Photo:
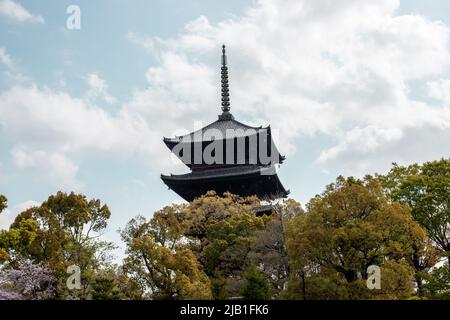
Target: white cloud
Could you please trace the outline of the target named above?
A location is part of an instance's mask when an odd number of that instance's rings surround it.
[[[29,81],[29,78],[21,73],[18,69],[16,65],[11,57],[7,52],[5,48],[1,47],[0,48],[0,63],[4,65],[5,67],[4,74],[7,79],[12,83],[24,83]]]
[[[30,22],[43,24],[45,22],[43,17],[39,15],[33,15],[25,8],[19,3],[12,0],[0,0],[0,13],[13,19],[19,22],[24,22],[28,21]]]
[[[46,177],[54,186],[76,189],[83,185],[77,176],[79,165],[83,155],[90,152],[101,152],[109,154],[116,159],[128,159],[136,157],[146,163],[155,170],[159,167],[171,167],[167,160],[169,154],[161,140],[165,125],[163,121],[146,122],[139,112],[144,112],[149,102],[147,98],[150,93],[144,92],[135,95],[132,101],[115,114],[109,113],[88,101],[74,98],[63,92],[56,92],[45,88],[41,89],[34,85],[29,87],[17,86],[0,94],[0,129],[7,142],[12,145],[11,156],[14,165],[20,170],[29,170],[39,176]],[[164,111],[161,107],[160,113]]]
[[[132,43],[138,45],[147,50],[150,52],[154,52],[155,48],[155,43],[158,39],[158,38],[142,36],[130,31],[126,35],[126,39]]]
[[[185,129],[192,132],[194,120],[213,121],[220,110],[220,47],[223,42],[227,43],[232,111],[239,120],[256,125],[271,123],[273,130],[279,130],[280,150],[289,154],[295,151],[299,138],[315,139],[320,134],[335,143],[318,154],[317,164],[329,171],[332,165],[340,171],[353,169],[366,172],[385,168],[398,159],[408,161],[420,161],[447,156],[450,137],[450,109],[444,104],[432,105],[425,101],[415,101],[411,96],[411,82],[424,88],[429,84],[431,96],[445,103],[446,82],[434,84],[435,79],[447,79],[450,60],[449,47],[449,28],[440,22],[432,22],[419,15],[397,15],[399,0],[285,1],[263,0],[258,2],[241,17],[225,20],[215,24],[202,17],[188,23],[180,36],[165,39],[129,33],[126,38],[156,55],[159,63],[146,71],[148,88],[134,90],[129,100],[116,113],[107,112],[92,101],[95,97],[112,102],[107,84],[98,74],[92,73],[86,78],[90,88],[87,99],[77,99],[67,94],[33,86],[18,86],[0,94],[0,124],[14,148],[12,154],[15,164],[22,169],[45,168],[43,158],[50,158],[62,168],[68,168],[69,174],[65,177],[61,168],[59,180],[75,183],[81,155],[92,150],[108,153],[116,157],[128,158],[138,156],[156,171],[172,169],[168,152],[161,140],[162,136],[171,136],[176,130]]]
[[[97,73],[90,73],[87,77],[87,84],[88,84],[90,88],[87,95],[88,95],[88,99],[92,99],[101,98],[106,102],[109,104],[117,103],[117,99],[108,92],[108,86],[105,80],[100,77]]]
[[[323,151],[318,160],[321,164],[335,158],[342,153],[350,151],[357,151],[365,154],[370,153],[374,153],[384,145],[393,141],[396,141],[402,138],[402,130],[394,128],[387,129],[371,126],[364,128],[356,127],[346,133],[344,137],[339,144],[327,150]]]
[[[425,101],[416,101],[411,97],[412,83],[425,88],[428,81],[448,74],[450,62],[449,43],[450,29],[441,22],[430,21],[420,15],[398,15],[399,0],[372,1],[368,0],[319,1],[286,1],[260,0],[243,17],[212,24],[203,16],[187,24],[183,33],[176,37],[167,39],[130,36],[129,39],[155,53],[161,61],[158,73],[167,85],[164,96],[159,96],[158,104],[166,105],[165,114],[179,114],[180,98],[186,97],[189,113],[189,118],[211,119],[211,115],[218,112],[219,58],[221,42],[227,43],[232,111],[241,120],[251,119],[254,124],[272,124],[272,128],[280,130],[281,151],[288,154],[294,151],[298,137],[314,137],[318,134],[327,136],[337,143],[321,153],[317,163],[324,166],[335,163],[337,167],[350,168],[360,165],[370,169],[383,157],[400,158],[407,153],[411,161],[424,161],[435,155],[448,156],[448,149],[434,143],[430,132],[440,135],[450,144],[450,114],[445,105],[432,105]],[[214,89],[205,92],[190,90],[187,95],[173,85],[189,78],[189,85],[195,88],[209,86]],[[202,73],[214,75],[205,84],[196,69],[187,65],[198,66],[199,61],[208,61]],[[425,153],[409,154],[411,143],[428,147]],[[207,92],[216,93],[213,102],[204,103]],[[150,88],[158,87],[162,84],[151,77]],[[442,101],[447,91],[446,86],[439,89]],[[414,134],[416,141],[411,141],[407,134]],[[178,61],[183,61],[183,67],[178,66]],[[147,74],[154,74],[151,68]],[[150,113],[145,119],[152,119]]]
[[[11,58],[7,53],[5,49],[6,48],[0,47],[0,62],[9,69],[12,69],[14,66],[14,64]]]
[[[75,190],[80,188],[81,184],[77,179],[78,166],[63,153],[49,152],[42,150],[31,150],[18,146],[16,146],[11,152],[13,163],[20,169],[29,169],[34,170],[34,172],[42,178],[49,180],[60,188],[71,190]]]
[[[40,203],[33,200],[29,200],[22,203],[16,205],[11,208],[12,209],[7,208],[4,212],[0,213],[0,230],[3,229],[8,229],[9,227],[14,221],[17,215],[22,212],[30,208],[41,205],[40,204]]]
[[[447,107],[450,107],[450,79],[439,79],[441,80],[434,81],[430,81],[428,84],[428,92],[430,96],[431,97],[440,101],[446,104]]]

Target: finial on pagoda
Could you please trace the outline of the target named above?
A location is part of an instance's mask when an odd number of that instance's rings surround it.
[[[225,46],[223,43],[222,50],[222,56],[221,77],[221,87],[222,107],[222,111],[225,112],[229,112],[230,110],[229,86],[228,81],[228,74],[227,59],[225,50]]]

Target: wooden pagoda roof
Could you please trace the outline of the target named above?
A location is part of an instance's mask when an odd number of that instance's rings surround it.
[[[237,133],[234,137],[239,137],[251,135],[258,133],[262,130],[270,130],[270,126],[264,127],[261,126],[257,127],[250,126],[242,123],[234,119],[234,117],[230,114],[231,117],[223,119],[220,118],[224,114],[220,115],[218,120],[200,129],[190,133],[183,136],[179,136],[174,138],[170,138],[164,137],[163,139],[167,146],[168,145],[177,144],[181,142],[198,142],[213,141],[211,140],[203,140],[203,135],[206,131],[210,130],[214,130],[221,133],[224,138],[226,138],[227,131],[231,130]]]
[[[283,197],[287,197],[289,191],[285,189],[278,177],[273,166],[266,167],[256,166],[242,166],[238,167],[233,167],[210,170],[198,171],[194,171],[190,173],[178,175],[161,175],[161,178],[167,186],[187,201],[191,201],[211,190],[215,190],[217,194],[222,194],[227,191],[241,196],[250,196],[255,195],[264,200],[271,200]]]

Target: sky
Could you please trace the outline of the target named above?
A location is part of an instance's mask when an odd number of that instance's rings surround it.
[[[162,142],[162,136],[170,137],[215,121],[220,111],[220,56],[222,43],[227,45],[231,101],[231,111],[239,121],[252,125],[270,125],[277,138],[279,150],[288,158],[278,172],[291,197],[304,204],[339,175],[360,177],[366,174],[387,172],[393,162],[403,165],[450,157],[450,2],[446,0],[288,0],[284,1],[136,0],[124,2],[117,0],[75,1],[50,1],[0,0],[0,193],[8,197],[9,209],[0,215],[0,228],[7,228],[20,211],[40,203],[59,190],[85,194],[89,199],[98,198],[110,207],[112,214],[104,239],[121,244],[117,230],[138,214],[147,216],[166,205],[183,200],[161,183],[160,174],[188,172],[186,168],[172,157]],[[72,4],[79,8],[80,28],[73,28],[73,11],[66,12]]]

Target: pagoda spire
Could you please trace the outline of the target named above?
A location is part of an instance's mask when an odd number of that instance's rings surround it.
[[[225,50],[225,46],[223,43],[222,50],[222,56],[221,77],[221,93],[222,107],[222,111],[225,113],[230,111],[230,102],[229,93],[228,74],[227,59]]]

